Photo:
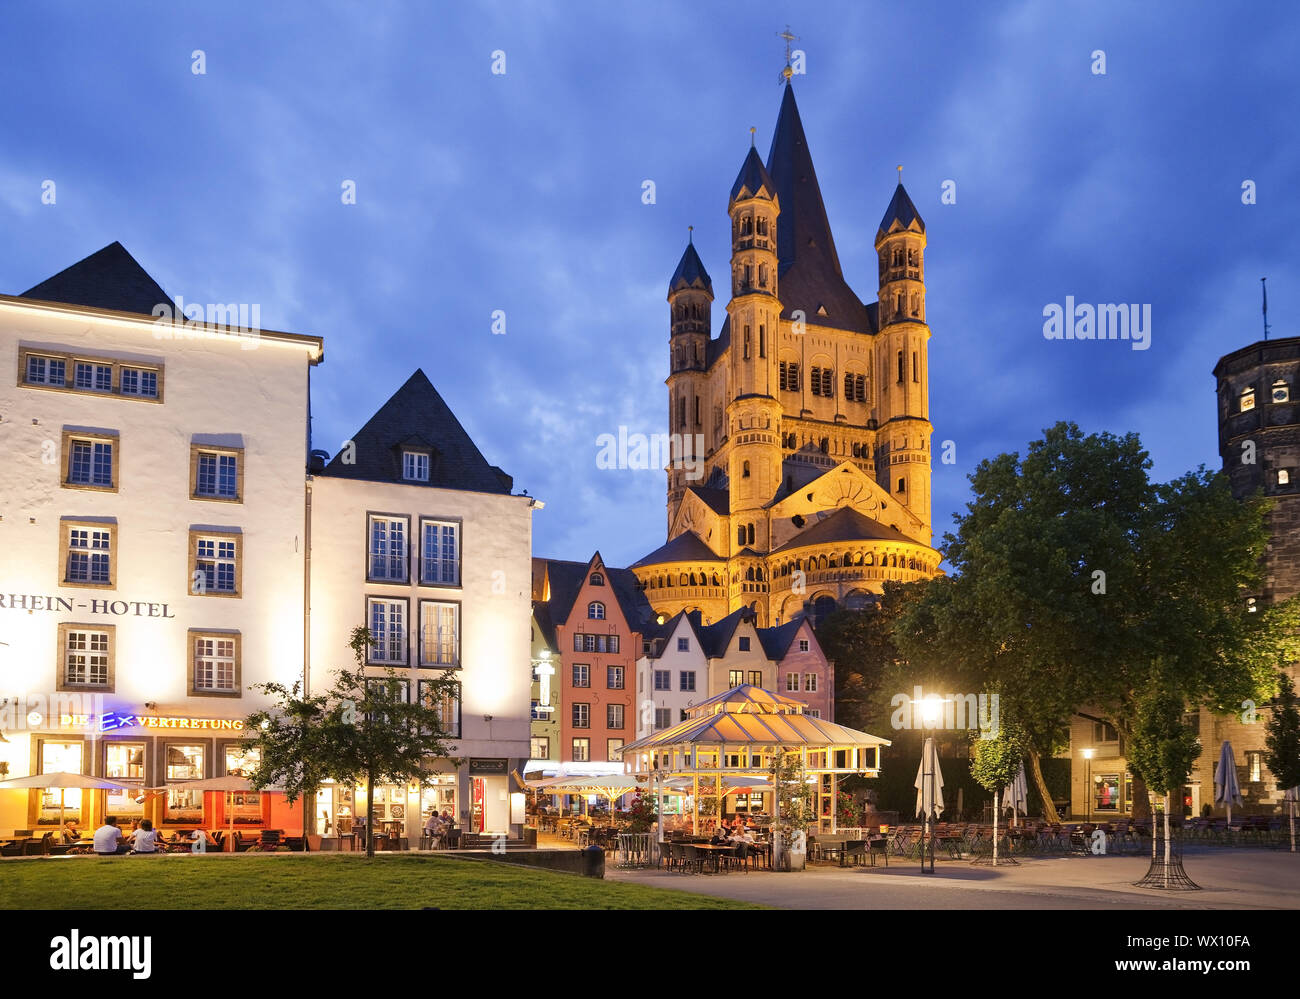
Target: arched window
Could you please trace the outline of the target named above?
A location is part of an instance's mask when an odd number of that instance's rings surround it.
[[[750,567],[746,569],[745,577],[746,581],[754,581],[755,576],[753,567]]]
[[[595,620],[603,620],[606,616],[604,604],[598,601],[592,601],[588,607],[588,618]]]
[[[738,525],[737,534],[737,544],[742,547],[745,543],[745,539],[746,533],[744,524]]]
[[[743,359],[750,359],[750,329],[748,325],[743,328]]]
[[[742,477],[750,477],[750,465],[748,461],[744,461],[743,466]]]
[[[825,454],[829,454],[829,437],[822,437],[819,446],[821,453]]]
[[[604,578],[602,574],[598,572],[593,572],[589,578],[590,585],[603,586],[605,583]]]
[[[766,358],[765,345],[765,326],[761,324],[759,326],[759,338],[758,342],[759,346],[759,358]],[[762,270],[765,271],[765,266]]]
[[[855,399],[859,402],[866,402],[866,389],[865,376],[859,374],[855,379]]]
[[[747,543],[751,545],[755,544],[755,529],[753,524],[749,524],[747,528]]]
[[[918,382],[919,380],[918,353],[914,351],[912,354],[912,378],[913,382]],[[913,313],[916,314],[915,307]]]
[[[893,258],[893,266],[899,267],[903,266],[903,247],[894,247]]]
[[[897,492],[902,493],[906,491],[906,480],[903,478],[899,478],[898,481]]]
[[[902,383],[904,380],[904,354],[901,350],[897,352],[897,379],[898,383]]]
[[[685,573],[681,573],[679,577],[679,585],[684,587],[688,585],[688,575]]]

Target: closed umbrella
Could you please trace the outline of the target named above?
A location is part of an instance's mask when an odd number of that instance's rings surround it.
[[[1231,809],[1233,804],[1243,804],[1237,777],[1235,759],[1230,741],[1225,740],[1222,745],[1219,759],[1215,772],[1215,803],[1225,805],[1227,810],[1227,822],[1231,825]]]
[[[942,794],[943,781],[940,769],[937,748],[934,740],[931,736],[925,740],[917,775],[914,785],[917,790],[917,799],[916,810],[917,816],[923,818],[930,851],[930,873],[934,872],[934,839],[933,822],[944,809]],[[925,872],[924,849],[923,844],[922,855],[922,871]]]
[[[1017,814],[1027,815],[1028,808],[1027,797],[1027,781],[1024,765],[1022,760],[1016,776],[1004,791],[1003,806],[1013,808],[1013,822],[1015,822]]]

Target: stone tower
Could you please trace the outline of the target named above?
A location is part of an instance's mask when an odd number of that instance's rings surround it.
[[[703,432],[703,406],[707,405],[704,381],[711,328],[711,305],[713,298],[711,280],[691,241],[688,245],[670,281],[668,296],[670,318],[669,426],[671,434],[693,437]],[[680,462],[673,462],[668,469],[668,521],[670,526],[687,484],[685,469]]]
[[[876,369],[879,373],[879,434],[875,457],[877,481],[927,525],[926,542],[930,542],[930,438],[932,433],[928,403],[928,338],[924,275],[925,225],[900,180],[875,237],[879,272],[878,313],[880,329]]]

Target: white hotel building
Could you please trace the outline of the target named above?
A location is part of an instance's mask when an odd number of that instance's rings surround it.
[[[0,724],[0,778],[67,771],[103,776],[140,790],[168,787],[158,794],[109,794],[105,806],[69,790],[62,806],[86,826],[109,814],[152,818],[162,826],[301,829],[301,810],[274,794],[234,796],[230,815],[222,795],[187,793],[183,782],[239,770],[243,718],[266,703],[250,686],[272,682],[325,690],[334,667],[351,665],[347,633],[362,622],[384,633],[371,661],[403,670],[415,697],[422,679],[450,669],[461,679],[461,703],[448,705],[459,763],[433,761],[446,778],[421,801],[405,788],[384,788],[380,816],[414,836],[428,806],[452,809],[471,830],[519,832],[510,812],[509,770],[523,767],[529,752],[529,596],[532,499],[511,495],[510,478],[488,464],[420,372],[355,436],[353,452],[328,463],[309,453],[309,374],[324,357],[319,336],[156,322],[155,307],[172,301],[116,242],[23,294],[0,299],[0,400]],[[0,792],[0,830],[54,828],[61,808],[58,792]],[[353,788],[331,788],[315,804],[317,832],[336,832],[363,801]]]

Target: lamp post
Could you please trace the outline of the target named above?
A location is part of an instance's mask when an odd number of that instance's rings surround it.
[[[1085,748],[1081,750],[1086,764],[1085,792],[1087,796],[1086,814],[1087,816],[1086,821],[1090,823],[1091,819],[1092,792],[1093,793],[1090,770],[1091,760],[1095,751],[1093,748]]]

